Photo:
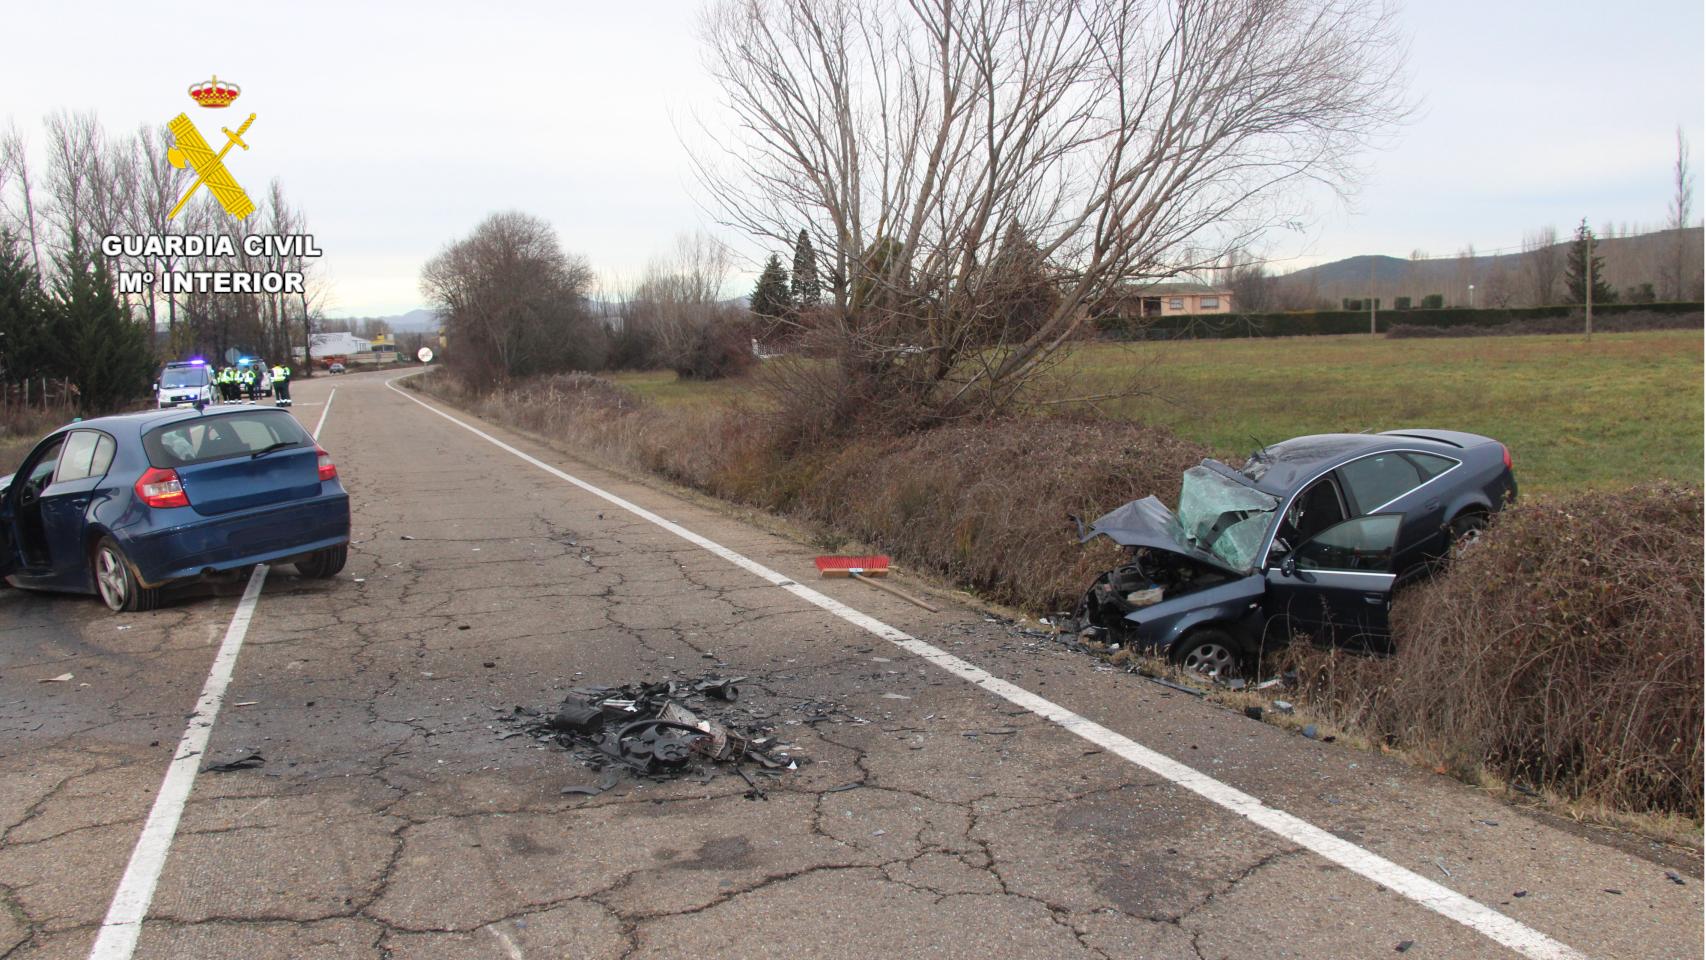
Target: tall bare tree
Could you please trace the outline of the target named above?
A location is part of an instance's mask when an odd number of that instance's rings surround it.
[[[703,18],[706,59],[733,122],[704,128],[719,149],[700,151],[700,177],[729,223],[781,247],[805,224],[828,269],[832,319],[823,348],[834,348],[843,396],[827,412],[832,418],[870,403],[952,416],[999,406],[1016,395],[1060,347],[1085,328],[1096,305],[1121,298],[1125,285],[1210,267],[1224,250],[1250,241],[1286,213],[1287,188],[1307,180],[1341,187],[1354,179],[1353,157],[1403,115],[1399,45],[1391,12],[1374,0],[716,0]],[[1021,338],[992,346],[982,339],[999,285],[990,267],[1011,227],[1029,240],[1052,269],[1060,296],[1051,313]]]
[[[1666,227],[1675,232],[1671,254],[1660,271],[1662,296],[1670,300],[1683,300],[1686,295],[1691,248],[1699,246],[1685,233],[1692,218],[1693,184],[1688,147],[1679,126],[1677,133],[1677,154],[1673,173],[1674,193],[1669,207]]]
[[[17,226],[17,234],[27,240],[37,278],[45,277],[41,253],[33,185],[29,168],[26,139],[14,123],[9,125],[5,135],[0,137],[0,213]],[[16,189],[16,209],[12,210],[6,195]]]
[[[1555,227],[1550,226],[1526,234],[1523,243],[1523,273],[1529,301],[1531,306],[1547,306],[1558,302],[1558,283],[1563,271],[1563,249],[1559,244]]]

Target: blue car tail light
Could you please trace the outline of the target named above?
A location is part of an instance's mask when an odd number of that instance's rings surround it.
[[[188,506],[190,502],[179,478],[175,470],[150,467],[137,481],[134,489],[139,499],[148,506],[154,508],[170,508]]]

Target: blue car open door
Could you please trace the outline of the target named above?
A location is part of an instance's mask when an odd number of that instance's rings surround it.
[[[1403,519],[1402,514],[1380,514],[1344,520],[1302,543],[1267,572],[1266,604],[1269,618],[1282,620],[1287,636],[1299,633],[1310,634],[1321,642],[1384,649],[1389,645],[1389,611],[1392,588],[1394,551]]]

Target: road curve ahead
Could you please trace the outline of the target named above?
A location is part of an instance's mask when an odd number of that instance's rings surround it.
[[[722,511],[619,476],[395,388],[373,373],[300,382],[295,412],[333,454],[353,499],[355,544],[347,570],[333,581],[306,581],[286,567],[191,591],[156,613],[110,616],[94,599],[0,592],[0,958],[40,958],[1025,957],[1700,957],[1703,906],[1698,858],[1560,826],[1387,758],[1305,739],[1105,667],[948,600],[935,615],[852,581],[818,581],[811,549]],[[551,706],[571,687],[706,675],[746,676],[740,706],[769,716],[808,763],[752,793],[740,777],[623,783],[595,797],[562,791],[599,780],[561,751],[506,732],[498,717],[516,705]],[[259,754],[225,773],[207,767]]]

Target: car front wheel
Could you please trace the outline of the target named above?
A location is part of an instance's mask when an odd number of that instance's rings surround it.
[[[1174,664],[1216,680],[1227,680],[1242,676],[1242,659],[1231,636],[1224,631],[1210,628],[1193,632],[1173,647],[1170,658]]]
[[[318,579],[330,578],[342,570],[346,563],[348,548],[347,544],[340,545],[315,552],[309,559],[297,562],[295,566],[299,574],[304,577]]]
[[[161,589],[142,586],[116,542],[110,536],[101,538],[93,554],[93,571],[98,592],[104,603],[114,612],[132,611],[136,612],[154,610],[160,603]]]

